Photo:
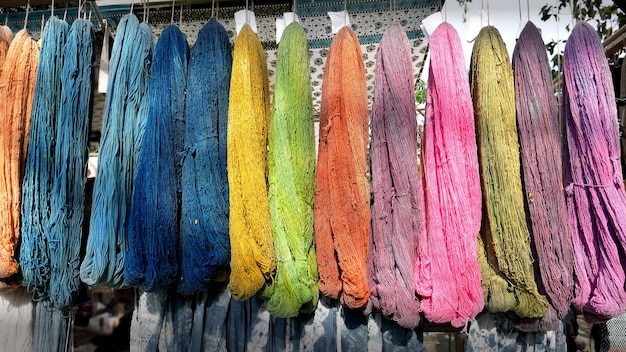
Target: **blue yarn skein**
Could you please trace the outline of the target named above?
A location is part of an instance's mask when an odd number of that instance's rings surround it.
[[[134,183],[128,233],[128,244],[124,265],[124,279],[127,284],[140,286],[141,290],[148,292],[169,286],[177,279],[178,269],[177,247],[179,230],[178,218],[179,204],[177,175],[179,175],[177,159],[182,155],[182,142],[175,143],[175,139],[182,139],[182,135],[176,134],[175,123],[184,120],[184,102],[189,48],[186,38],[177,26],[172,24],[167,26],[162,33],[154,49],[149,91],[149,110]]]
[[[99,164],[94,185],[92,208],[86,254],[80,269],[80,278],[85,284],[115,287],[125,287],[123,274],[124,260],[127,244],[127,224],[130,211],[132,188],[140,146],[143,137],[148,107],[147,95],[153,46],[153,35],[149,25],[145,23],[139,23],[135,15],[129,13],[120,20],[112,52],[109,80],[103,119],[103,130],[98,159]]]
[[[182,177],[181,261],[180,269],[181,279],[177,290],[182,294],[189,295],[204,291],[212,281],[217,269],[228,267],[230,259],[229,224],[229,195],[226,166],[227,117],[232,65],[232,48],[226,29],[212,18],[199,32],[197,40],[191,52],[188,73],[186,111],[186,123],[185,144],[188,151],[183,164]]]
[[[55,151],[55,174],[51,199],[51,207],[52,211],[49,223],[49,241],[51,272],[50,289],[50,300],[55,308],[68,312],[74,303],[80,289],[79,271],[81,242],[83,230],[85,189],[87,177],[88,139],[92,102],[92,88],[94,76],[95,50],[95,36],[92,23],[86,19],[77,19],[72,24],[64,50],[64,62],[62,74],[62,103],[57,123],[57,139]]]
[[[69,24],[52,15],[46,23],[42,38],[30,129],[30,138],[27,151],[22,189],[21,214],[21,228],[19,254],[19,277],[21,284],[31,291],[35,300],[46,298],[49,290],[50,266],[47,235],[45,228],[51,212],[50,197],[53,182],[55,162],[54,153],[56,133],[56,121],[61,102],[61,90],[57,88],[60,83],[63,64],[63,49],[65,45]]]

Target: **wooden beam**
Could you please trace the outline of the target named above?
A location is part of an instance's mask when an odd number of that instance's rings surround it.
[[[604,50],[605,48],[605,53],[607,57],[611,57],[618,51],[623,49],[626,45],[626,26],[622,26],[610,36],[606,38],[603,42]]]

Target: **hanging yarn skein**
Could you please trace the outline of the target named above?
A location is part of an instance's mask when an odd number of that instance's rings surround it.
[[[187,39],[176,25],[170,24],[164,29],[155,46],[151,68],[149,92],[149,110],[134,182],[128,232],[128,243],[124,264],[124,279],[127,284],[137,286],[147,292],[170,286],[177,279],[178,271],[177,247],[179,230],[178,219],[180,201],[178,192],[179,174],[177,159],[182,154],[182,143],[176,143],[175,139],[183,137],[176,129],[176,121],[184,120],[185,91],[189,50]]]
[[[55,167],[53,187],[50,202],[51,214],[47,229],[50,254],[50,300],[57,309],[67,311],[73,306],[80,289],[79,273],[81,241],[83,232],[85,185],[87,177],[85,165],[88,157],[88,137],[91,113],[95,57],[95,36],[92,23],[86,19],[76,19],[71,26],[64,49],[64,61],[61,79],[62,101],[57,122],[57,131],[55,153]]]
[[[483,238],[478,244],[487,246],[478,253],[485,254],[487,258],[480,258],[483,290],[486,308],[492,312],[505,312],[510,311],[523,318],[540,318],[546,313],[547,301],[538,293],[533,270],[529,231],[527,226],[521,180],[519,147],[516,124],[513,73],[506,47],[496,27],[488,26],[481,29],[474,45],[471,60],[471,86],[475,115],[476,130],[483,199],[483,216],[481,234]]]
[[[13,33],[9,27],[5,25],[1,25],[0,28],[0,69],[1,69],[6,57],[10,44],[13,39]]]
[[[149,75],[153,46],[153,35],[148,23],[140,23],[134,14],[128,14],[121,19],[118,26],[111,59],[108,86],[103,115],[103,131],[100,143],[98,167],[94,187],[91,217],[85,257],[80,267],[80,279],[87,284],[117,287],[124,286],[123,277],[124,259],[127,246],[127,224],[130,212],[132,188],[140,148],[144,132],[148,109],[147,93],[149,84]]]
[[[24,176],[22,184],[21,221],[19,259],[20,282],[32,292],[35,300],[47,297],[49,288],[50,272],[47,226],[51,212],[50,201],[53,184],[55,161],[56,122],[62,102],[59,86],[63,64],[63,50],[70,25],[52,15],[46,23],[41,43],[30,130],[30,137],[26,156]]]
[[[216,19],[212,19],[200,29],[189,60],[185,113],[185,156],[182,168],[182,215],[180,240],[182,252],[180,266],[181,281],[178,286],[178,292],[187,295],[199,293],[206,290],[211,282],[215,279],[219,270],[224,271],[228,269],[230,258],[229,219],[229,192],[227,172],[227,139],[228,105],[232,67],[232,46],[225,28]]]
[[[566,43],[564,54],[563,115],[566,129],[567,147],[565,154],[566,185],[566,197],[574,255],[574,295],[573,304],[578,308],[582,309],[586,320],[591,323],[601,322],[620,315],[626,308],[625,274],[626,258],[626,194],[624,190],[620,159],[618,123],[613,81],[601,41],[595,30],[585,22],[578,22]]]
[[[261,42],[250,26],[246,23],[239,33],[235,42],[233,54],[233,64],[230,88],[227,135],[227,156],[230,210],[229,224],[231,253],[229,290],[236,299],[245,300],[259,291],[264,285],[273,278],[276,268],[276,262],[271,231],[267,179],[267,146],[268,124],[270,115],[269,80],[266,61]]]
[[[420,304],[415,292],[415,278],[414,265],[417,258],[417,245],[419,229],[419,184],[417,160],[417,122],[415,115],[414,77],[410,45],[407,35],[399,23],[391,23],[384,33],[377,54],[373,105],[371,118],[372,122],[371,163],[373,203],[371,209],[371,232],[370,245],[367,260],[367,271],[371,303],[386,316],[407,328],[415,328],[420,322]]]
[[[532,239],[533,252],[536,256],[534,263],[539,292],[547,298],[549,304],[548,311],[543,319],[541,330],[553,330],[557,328],[559,320],[564,318],[570,307],[573,285],[573,259],[572,244],[567,221],[567,208],[563,189],[562,150],[561,128],[557,102],[552,83],[552,77],[546,49],[539,30],[532,22],[528,22],[519,36],[513,54],[513,62],[516,106],[525,197]]]
[[[305,31],[300,24],[294,21],[285,28],[278,48],[275,86],[269,130],[268,175],[270,212],[273,240],[277,261],[276,277],[272,285],[272,295],[268,302],[268,310],[272,315],[280,317],[295,317],[301,312],[309,313],[316,309],[319,296],[317,264],[314,243],[313,220],[313,201],[315,186],[315,139],[309,56]]]
[[[370,232],[369,183],[367,174],[368,142],[368,104],[364,63],[358,39],[354,31],[348,27],[342,27],[332,40],[327,57],[322,88],[318,153],[316,172],[316,192],[314,200],[314,224],[317,256],[320,279],[319,286],[322,294],[342,301],[348,308],[355,309],[365,307],[369,299],[370,295],[366,274],[366,264]]]
[[[18,241],[20,228],[21,186],[25,166],[26,152],[29,138],[31,114],[33,105],[39,55],[39,45],[31,37],[26,30],[20,30],[12,41],[7,53],[0,75],[0,125],[4,127],[0,135],[0,164],[2,168],[0,175],[0,278],[6,278],[16,273],[19,265],[15,259],[15,249]]]
[[[441,23],[430,36],[430,61],[427,91],[426,111],[422,144],[421,169],[423,200],[421,208],[421,225],[418,258],[415,268],[417,293],[421,296],[421,308],[427,320],[437,323],[450,323],[456,327],[463,327],[484,308],[484,303],[480,271],[477,260],[477,237],[480,231],[482,202],[473,108],[468,77],[460,39],[454,27],[448,23]]]

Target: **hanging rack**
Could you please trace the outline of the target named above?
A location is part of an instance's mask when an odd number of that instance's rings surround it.
[[[246,10],[245,14],[246,18],[246,23],[249,23],[249,13],[248,15],[249,7],[249,2],[250,1],[246,0],[245,5],[245,10]]]
[[[448,5],[444,1],[440,1],[440,12],[443,8],[443,21],[446,22],[447,22],[447,13]],[[444,7],[445,5],[445,9]]]
[[[149,0],[142,0],[143,10],[143,22],[149,23],[149,11],[150,9],[149,4]]]
[[[81,14],[81,13],[86,12],[86,10],[87,0],[79,0],[77,11],[77,18],[80,18]]]
[[[27,28],[28,23],[28,19],[30,8],[30,0],[27,2],[26,9],[26,10],[24,22],[24,30],[28,29]]]
[[[171,17],[170,25],[171,24],[175,23],[174,22],[175,3],[175,0],[172,0]]]
[[[99,10],[99,8],[95,0],[88,0],[88,2],[92,9],[98,21],[99,27],[94,29],[96,30],[100,30],[104,29],[105,25],[105,23],[103,19]]]
[[[179,27],[182,27],[183,15],[183,1],[181,1],[180,9],[179,20]]]

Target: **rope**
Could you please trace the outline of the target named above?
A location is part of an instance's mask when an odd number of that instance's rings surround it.
[[[88,285],[123,287],[123,275],[124,259],[127,246],[127,224],[130,211],[132,186],[147,116],[148,102],[145,98],[148,88],[153,36],[149,25],[145,23],[140,24],[135,15],[127,14],[120,20],[112,53],[109,78],[103,118],[103,127],[98,160],[99,164],[94,186],[91,218],[85,256],[80,269],[80,279]]]
[[[230,259],[229,220],[229,190],[226,166],[227,162],[227,138],[228,104],[232,66],[232,49],[226,29],[216,19],[211,19],[200,31],[191,53],[188,76],[186,104],[185,145],[186,153],[182,168],[182,187],[181,256],[179,292],[188,295],[205,291],[216,275],[216,271],[224,271],[228,268]]]
[[[55,167],[53,187],[50,202],[52,212],[48,226],[51,277],[50,282],[50,300],[55,307],[64,311],[69,310],[74,303],[80,290],[79,270],[81,242],[83,231],[84,209],[88,137],[92,102],[92,88],[94,77],[93,67],[95,63],[95,35],[91,21],[84,19],[78,19],[73,22],[67,37],[67,42],[64,48],[64,60],[61,78],[62,99],[63,103],[60,107],[56,128]]]
[[[421,296],[421,308],[428,322],[449,323],[456,327],[463,327],[484,308],[484,303],[480,272],[477,260],[477,236],[480,230],[482,202],[473,109],[468,76],[460,38],[452,25],[443,22],[431,35],[427,103],[422,143],[421,172],[423,198],[422,213],[422,227],[420,231],[418,258],[415,269],[417,293]]]
[[[47,225],[51,212],[50,201],[53,184],[55,160],[54,155],[56,136],[56,122],[62,102],[59,86],[63,64],[63,50],[70,25],[52,15],[47,22],[42,37],[30,130],[30,139],[27,149],[24,177],[22,184],[21,223],[21,233],[19,258],[20,268],[20,282],[32,292],[35,300],[45,298],[49,293],[50,265]]]
[[[368,105],[364,63],[358,39],[354,31],[348,27],[343,27],[334,37],[329,49],[322,88],[319,143],[316,176],[316,193],[314,201],[314,223],[320,280],[319,285],[321,292],[325,295],[340,300],[351,309],[363,308],[367,303],[370,295],[366,275],[366,262],[370,232],[369,183],[367,176],[368,138]]]
[[[273,292],[268,302],[268,310],[270,314],[280,317],[296,317],[300,312],[309,313],[316,309],[319,294],[317,264],[314,243],[313,220],[313,202],[315,186],[315,138],[312,96],[311,89],[309,55],[305,31],[299,23],[293,22],[285,28],[278,50],[275,85],[269,134],[268,163],[269,201],[273,241],[277,259],[277,269],[272,288]]]
[[[415,328],[420,322],[420,304],[415,292],[415,275],[414,266],[417,258],[418,238],[420,223],[418,208],[414,206],[420,202],[419,191],[417,157],[417,122],[415,116],[415,103],[413,69],[410,44],[406,33],[400,24],[395,23],[388,26],[383,35],[377,54],[374,89],[374,101],[371,118],[372,128],[371,161],[373,203],[371,207],[371,234],[367,265],[367,272],[372,304],[386,316],[407,328]]]
[[[4,130],[0,135],[0,164],[2,168],[0,175],[0,277],[5,278],[16,273],[18,268],[15,254],[15,250],[19,236],[20,220],[21,183],[23,178],[27,145],[29,140],[31,115],[33,104],[39,54],[39,46],[30,36],[26,30],[20,30],[12,41],[7,53],[0,75],[0,106],[0,123]]]
[[[614,187],[568,187],[567,205],[574,252],[574,305],[583,311],[586,320],[591,323],[602,322],[622,314],[626,308],[626,293],[624,286],[626,275],[623,263],[626,239],[626,219],[623,215],[626,210],[626,194],[624,190],[622,170],[619,161],[619,129],[612,76],[599,36],[587,22],[578,22],[566,42],[563,64],[563,114],[566,130],[566,142],[565,166],[567,182],[577,185],[605,185],[613,183]]]
[[[529,231],[527,226],[521,181],[519,148],[515,116],[515,103],[513,74],[508,54],[504,43],[496,28],[489,26],[481,29],[474,45],[471,60],[471,86],[474,105],[478,151],[484,207],[481,234],[483,238],[479,245],[486,245],[480,250],[487,258],[478,257],[481,267],[483,292],[486,299],[485,306],[490,312],[504,312],[511,311],[521,317],[540,318],[545,314],[548,302],[538,293],[533,270]],[[492,265],[494,270],[489,271],[485,263]]]
[[[183,134],[185,91],[189,50],[188,44],[184,35],[176,25],[171,24],[166,27],[159,38],[154,50],[149,89],[149,107],[144,136],[138,160],[134,182],[128,230],[128,243],[124,265],[124,279],[127,284],[140,286],[143,291],[150,291],[172,285],[178,277],[178,260],[177,246],[179,234],[180,184],[181,169],[179,160],[183,149]]]
[[[572,295],[573,283],[573,260],[572,245],[567,222],[567,210],[562,181],[562,142],[557,100],[553,89],[551,72],[547,54],[540,32],[532,22],[528,22],[518,38],[513,54],[513,62],[518,126],[526,206],[528,210],[533,252],[536,256],[534,263],[539,292],[548,299],[549,309],[553,310],[555,314],[546,314],[540,323],[542,330],[555,330],[568,312]],[[526,330],[537,330],[529,326]]]
[[[228,119],[227,156],[230,210],[229,222],[231,253],[229,289],[234,298],[241,300],[249,298],[262,288],[266,282],[271,280],[276,269],[276,262],[272,240],[267,189],[267,133],[270,114],[269,83],[267,65],[261,42],[250,26],[245,24],[236,38],[233,54],[233,65],[230,89]]]

